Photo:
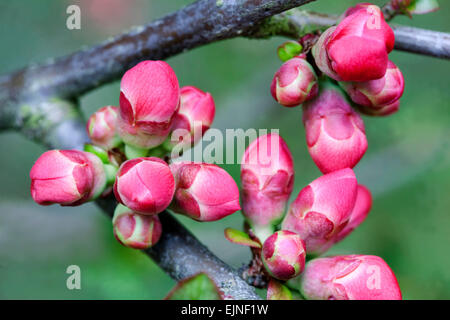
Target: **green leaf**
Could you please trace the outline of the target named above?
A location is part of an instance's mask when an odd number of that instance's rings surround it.
[[[267,300],[293,300],[293,297],[291,292],[288,288],[288,287],[273,279],[269,280],[269,284],[267,292]]]
[[[183,280],[179,282],[165,298],[167,300],[222,300],[222,296],[219,290],[213,281],[204,273],[200,273],[194,276]]]
[[[415,0],[407,7],[407,11],[412,14],[424,14],[428,13],[433,12],[439,9],[439,4],[437,0]]]
[[[224,231],[225,236],[227,240],[233,243],[247,246],[255,248],[261,248],[261,244],[257,241],[250,238],[250,237],[247,233],[234,229],[230,228],[226,228]]]
[[[279,57],[281,61],[285,62],[301,53],[303,49],[302,45],[296,41],[291,40],[284,43],[278,47],[277,52]]]

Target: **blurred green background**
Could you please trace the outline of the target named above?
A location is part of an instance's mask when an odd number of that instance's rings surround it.
[[[369,187],[374,195],[373,209],[365,223],[327,254],[375,254],[385,259],[397,275],[405,299],[450,299],[450,153],[449,149],[450,97],[449,83],[450,65],[448,61],[394,51],[390,57],[403,71],[406,81],[406,88],[400,112],[388,118],[364,118],[369,144],[367,153],[355,170],[359,181]],[[29,192],[29,168],[45,149],[14,132],[0,133],[0,299],[162,299],[175,283],[142,253],[120,246],[113,238],[110,220],[92,204],[75,208],[41,207],[32,202]],[[195,85],[213,94],[217,108],[215,128],[278,128],[289,145],[295,160],[296,180],[293,198],[306,183],[321,175],[307,152],[300,108],[281,108],[270,96],[269,87],[273,74],[280,65],[275,49],[284,39],[274,38],[270,40],[233,39],[198,48],[167,60],[175,70],[182,85]],[[137,25],[144,24],[192,1],[172,0],[74,0],[30,1],[0,1],[0,38],[2,42],[0,73],[12,71],[27,64],[70,53],[84,46],[89,46]],[[205,225],[180,217],[183,223],[218,256],[236,268],[247,262],[250,256],[247,248],[230,244],[223,238],[223,229],[228,226],[240,228],[244,219],[237,213],[223,220]],[[403,17],[396,18],[396,23],[450,32],[450,2],[441,0],[441,11],[423,16],[415,16],[413,20]],[[82,110],[87,117],[102,105],[118,105],[119,83],[115,82],[90,93],[81,99]],[[339,13],[357,1],[320,0],[303,8],[328,13]],[[81,7],[82,29],[70,31],[66,27],[66,9],[69,4],[77,4]],[[67,290],[65,269],[72,263],[81,267],[81,290]],[[239,181],[239,165],[226,165],[226,169]],[[379,6],[385,1],[375,1]]]

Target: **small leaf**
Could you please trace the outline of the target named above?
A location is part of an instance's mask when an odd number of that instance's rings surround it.
[[[285,62],[300,54],[302,52],[303,48],[301,44],[299,42],[290,40],[284,43],[278,47],[277,52],[279,57],[281,61]]]
[[[222,296],[219,290],[213,281],[204,273],[199,273],[199,274],[183,280],[178,283],[171,291],[166,297],[165,300],[222,300]]]
[[[247,233],[234,229],[230,228],[226,228],[224,231],[225,236],[227,240],[233,243],[247,246],[255,248],[261,248],[261,244],[257,241],[250,238],[250,237]]]
[[[412,14],[424,14],[428,13],[433,12],[439,9],[439,4],[437,0],[415,0],[407,7],[407,11]]]
[[[273,279],[272,278],[269,282],[267,293],[267,300],[293,300],[293,297],[291,292],[288,288],[288,287]]]

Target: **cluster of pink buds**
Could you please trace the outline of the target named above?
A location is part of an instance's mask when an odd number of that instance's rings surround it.
[[[325,75],[339,82],[359,109],[367,115],[383,116],[397,112],[399,105],[399,100],[403,93],[404,85],[403,75],[397,67],[388,59],[388,55],[393,49],[395,40],[394,33],[385,20],[382,12],[379,7],[368,3],[363,3],[350,8],[346,11],[338,25],[330,28],[325,31],[314,46],[312,52],[317,66]]]
[[[308,53],[309,47],[304,48],[301,44],[290,41],[279,47],[278,54],[282,60],[286,61],[276,73],[271,85],[271,93],[275,100],[282,105],[289,107],[300,105],[322,94],[318,80],[317,73],[330,78],[340,83],[358,109],[366,115],[379,116],[385,116],[396,112],[399,107],[399,100],[403,93],[404,85],[403,75],[397,67],[388,58],[388,54],[393,50],[395,39],[394,33],[385,20],[382,12],[378,6],[367,3],[362,3],[348,9],[337,26],[329,27],[316,41],[311,50],[312,56]],[[411,6],[406,1],[398,1],[393,4],[400,5]],[[313,65],[318,69],[314,70]]]
[[[282,105],[290,107],[303,104],[303,123],[305,128],[308,151],[318,167],[324,174],[342,169],[355,167],[363,156],[368,147],[363,120],[355,109],[367,115],[378,116],[386,116],[398,111],[405,84],[402,73],[396,65],[388,59],[388,54],[393,50],[395,39],[392,29],[386,22],[380,7],[367,3],[362,3],[348,9],[344,14],[338,25],[329,28],[313,41],[315,35],[307,35],[297,43],[290,41],[279,47],[278,52],[283,61],[286,61],[276,73],[271,85],[272,96]]]
[[[30,172],[32,198],[41,205],[58,204],[75,206],[113,192],[118,203],[113,220],[114,235],[121,244],[136,249],[144,249],[155,245],[161,236],[162,227],[158,214],[170,207],[174,212],[186,215],[198,221],[212,221],[221,219],[239,210],[239,189],[229,174],[218,166],[202,163],[170,163],[170,151],[177,146],[184,150],[193,146],[211,126],[214,118],[215,106],[212,95],[192,86],[180,88],[175,73],[169,65],[162,61],[143,61],[125,73],[121,82],[119,102],[120,107],[108,106],[101,108],[88,119],[86,129],[92,144],[86,144],[85,151],[69,150],[54,150],[44,153],[36,162]]]
[[[291,107],[302,104],[303,116],[308,151],[318,168],[323,174],[301,190],[296,198],[286,211],[287,203],[293,189],[294,171],[291,153],[281,137],[273,134],[260,137],[251,143],[244,155],[241,167],[242,214],[246,217],[248,234],[227,230],[226,235],[231,242],[251,246],[255,261],[262,260],[266,275],[285,282],[288,286],[301,292],[306,299],[401,299],[401,293],[395,276],[386,263],[379,257],[359,255],[315,258],[346,237],[366,219],[372,206],[372,196],[368,188],[358,183],[353,169],[364,155],[368,147],[363,120],[356,110],[368,115],[384,116],[396,112],[404,89],[404,80],[400,69],[387,58],[394,46],[394,34],[379,7],[366,3],[347,9],[338,25],[328,29],[319,36],[311,34],[304,37],[297,42],[289,41],[278,48],[278,54],[284,63],[275,75],[270,88],[273,98],[283,106]],[[260,256],[254,255],[260,249]],[[303,272],[305,261],[309,260]]]
[[[266,273],[271,277],[283,281],[292,289],[300,291],[304,298],[311,299],[401,299],[401,292],[394,274],[387,264],[380,258],[375,256],[355,255],[318,258],[313,257],[322,254],[334,244],[342,240],[364,221],[372,207],[372,197],[370,192],[364,185],[358,185],[354,171],[349,168],[333,171],[318,178],[302,189],[289,208],[280,226],[280,230],[268,235],[269,230],[274,230],[280,218],[284,216],[285,206],[292,190],[293,172],[292,156],[280,135],[273,134],[260,137],[249,146],[244,155],[241,174],[242,180],[242,198],[243,212],[254,234],[259,242],[255,241],[241,232],[225,232],[230,241],[252,247],[254,252],[258,247]],[[305,260],[313,258],[305,266]],[[260,161],[250,162],[253,157]],[[261,159],[271,160],[264,163]]]

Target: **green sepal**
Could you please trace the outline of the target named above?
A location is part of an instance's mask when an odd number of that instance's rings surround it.
[[[155,157],[162,158],[168,153],[166,149],[162,145],[159,146],[149,150],[148,155],[146,156],[151,157]]]
[[[116,176],[118,169],[115,165],[109,164],[104,164],[104,169],[106,176],[106,182],[108,186],[112,186],[114,184],[116,177]]]
[[[127,159],[133,159],[147,156],[149,150],[144,148],[141,148],[129,145],[130,144],[125,144],[125,149],[124,149]]]
[[[85,144],[84,147],[84,151],[91,153],[95,155],[99,158],[101,159],[101,160],[104,164],[108,164],[110,163],[109,160],[108,152],[102,148],[94,145],[92,144]]]
[[[293,296],[291,291],[290,291],[288,287],[273,279],[270,279],[267,291],[267,300],[293,300]]]
[[[272,235],[275,231],[275,225],[269,224],[270,225],[262,226],[252,226],[251,228],[256,237],[258,238],[261,243],[264,243],[266,239]]]

